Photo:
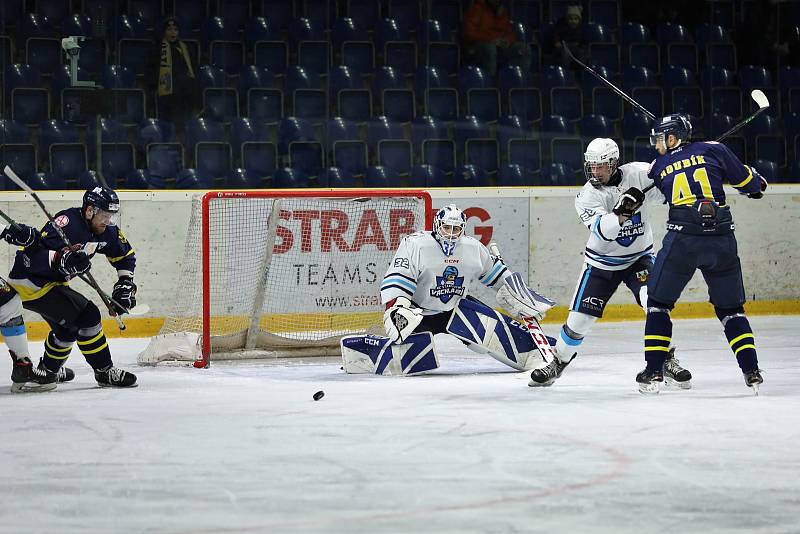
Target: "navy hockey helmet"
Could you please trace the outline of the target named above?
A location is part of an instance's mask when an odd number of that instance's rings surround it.
[[[83,198],[83,209],[89,219],[99,215],[103,219],[105,224],[111,225],[115,225],[120,209],[120,205],[118,196],[112,189],[102,186],[97,186],[85,192]],[[87,212],[89,208],[93,209],[92,213]]]
[[[692,124],[686,116],[678,114],[672,114],[656,120],[652,128],[650,136],[650,144],[655,147],[660,139],[666,143],[666,139],[669,134],[673,135],[681,142],[691,139],[692,129]]]
[[[437,211],[433,223],[433,233],[446,256],[452,255],[460,238],[464,233],[466,226],[466,217],[463,212],[453,204],[450,204]]]

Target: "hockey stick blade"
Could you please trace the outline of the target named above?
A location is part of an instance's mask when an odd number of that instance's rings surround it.
[[[770,106],[769,100],[763,92],[762,90],[756,89],[751,92],[751,98],[758,104],[760,109],[767,108]]]
[[[128,315],[135,316],[139,316],[147,314],[150,310],[150,306],[146,304],[137,304],[136,306],[130,309],[126,312]]]
[[[32,193],[33,191],[25,182],[21,180],[19,176],[13,171],[9,165],[6,165],[4,169],[4,174],[14,183],[19,187],[28,193]]]

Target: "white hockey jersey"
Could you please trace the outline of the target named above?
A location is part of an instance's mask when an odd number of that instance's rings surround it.
[[[502,286],[502,280],[512,273],[500,258],[491,255],[487,247],[471,236],[462,236],[452,255],[446,256],[431,232],[418,232],[407,236],[401,241],[381,285],[381,297],[384,305],[400,296],[408,297],[428,315],[454,309],[460,299],[469,294],[471,288],[477,281],[496,290]]]
[[[612,210],[619,196],[630,187],[636,187],[642,190],[653,182],[647,176],[649,164],[642,162],[630,162],[619,167],[622,177],[619,185],[596,188],[587,182],[575,199],[575,208],[581,221],[590,231],[585,250],[585,262],[600,269],[615,271],[625,269],[644,255],[654,253],[652,228],[648,205],[663,204],[665,200],[663,195],[656,187],[646,193],[644,205],[633,217],[621,226],[617,216]]]

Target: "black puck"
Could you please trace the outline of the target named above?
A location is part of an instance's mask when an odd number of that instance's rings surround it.
[[[314,393],[313,398],[314,401],[317,401],[324,397],[325,393],[321,390]]]

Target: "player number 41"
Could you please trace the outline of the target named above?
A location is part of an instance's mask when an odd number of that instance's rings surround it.
[[[682,172],[674,176],[672,191],[672,205],[681,205],[686,203],[686,199],[694,200],[696,197],[691,188],[686,171]],[[712,189],[709,181],[707,172],[704,167],[699,167],[692,172],[692,179],[695,183],[699,184],[702,192],[702,198],[714,199]]]

